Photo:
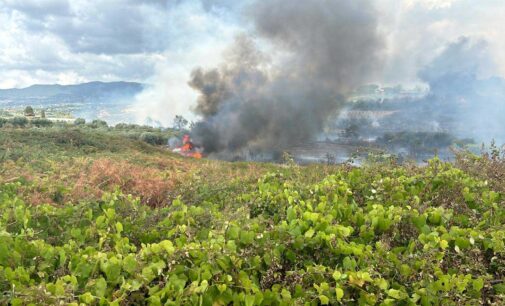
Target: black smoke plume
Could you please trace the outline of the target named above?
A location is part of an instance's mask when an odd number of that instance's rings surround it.
[[[206,70],[199,68],[193,70],[189,84],[200,93],[195,112],[203,117],[202,121],[196,124],[193,133],[194,138],[203,145],[207,153],[226,152],[238,152],[244,148],[261,150],[282,149],[311,139],[322,130],[328,118],[338,110],[351,89],[368,81],[377,69],[383,45],[383,40],[377,28],[377,15],[370,1],[364,0],[270,0],[258,1],[249,8],[246,14],[251,21],[252,30],[237,38],[236,42],[225,55],[222,65],[214,69]]]

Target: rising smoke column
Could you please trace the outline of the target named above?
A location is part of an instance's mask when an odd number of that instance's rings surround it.
[[[322,130],[328,118],[338,110],[349,91],[367,81],[377,69],[384,42],[378,31],[376,13],[368,0],[307,0],[303,1],[281,0],[259,1],[251,6],[247,13],[253,30],[240,36],[225,55],[221,66],[208,70],[197,68],[192,73],[189,85],[200,93],[195,111],[204,119],[194,127],[193,135],[205,148],[208,153],[219,152],[235,152],[245,148],[266,149],[280,149],[309,140]]]

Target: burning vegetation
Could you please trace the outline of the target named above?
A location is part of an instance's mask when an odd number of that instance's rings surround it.
[[[195,159],[200,159],[204,156],[203,155],[202,153],[203,149],[195,145],[188,134],[185,134],[182,139],[182,145],[174,149],[173,148],[173,152],[178,153],[183,156],[188,157],[197,158]]]

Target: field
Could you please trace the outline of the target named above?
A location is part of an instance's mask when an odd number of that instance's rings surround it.
[[[371,159],[358,168],[348,164],[298,166],[287,155],[283,164],[255,163],[231,163],[219,161],[188,159],[172,154],[162,146],[174,131],[124,125],[114,128],[96,122],[89,124],[55,124],[46,127],[3,125],[0,132],[0,304],[25,305],[414,305],[505,305],[505,156],[496,148],[481,156],[460,152],[453,164],[434,159],[424,166],[407,163],[400,165],[387,158]]]

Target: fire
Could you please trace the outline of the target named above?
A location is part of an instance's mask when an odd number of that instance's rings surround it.
[[[182,146],[173,150],[174,152],[178,153],[183,156],[195,158],[199,159],[203,158],[203,156],[199,148],[196,147],[191,140],[190,136],[185,134],[182,140]]]

